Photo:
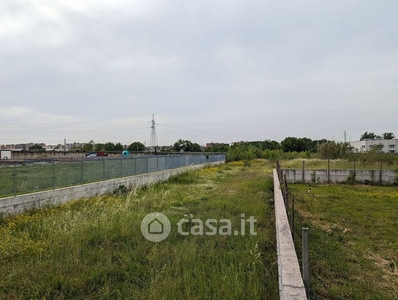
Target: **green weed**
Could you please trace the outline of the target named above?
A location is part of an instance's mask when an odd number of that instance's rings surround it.
[[[398,242],[396,238],[397,219],[396,215],[398,192],[395,187],[382,187],[358,185],[317,185],[311,187],[311,193],[307,193],[308,185],[298,184],[290,184],[289,189],[295,196],[295,208],[298,213],[296,228],[296,246],[298,250],[298,256],[301,257],[301,227],[309,227],[310,241],[310,257],[311,299],[395,299],[398,294],[398,283],[396,265]]]
[[[6,219],[0,225],[0,298],[5,299],[201,299],[277,299],[278,292],[275,237],[273,212],[269,203],[272,181],[266,161],[253,161],[251,168],[243,168],[240,162],[232,163],[224,166],[207,168],[181,175],[165,183],[129,190],[120,187],[116,194],[74,201],[58,206],[44,208]],[[239,229],[242,214],[253,216],[257,219],[255,236],[249,235],[181,236],[176,229],[176,223],[182,218],[191,217],[203,219],[230,219],[235,229]],[[172,232],[166,240],[160,243],[149,242],[141,235],[140,224],[145,215],[157,211],[168,216],[172,224]]]

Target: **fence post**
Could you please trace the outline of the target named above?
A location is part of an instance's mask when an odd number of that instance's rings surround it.
[[[121,172],[121,177],[123,177],[123,157],[121,157],[121,164],[120,168]]]
[[[54,162],[53,160],[52,163],[52,188],[54,191],[55,187],[55,172],[54,167],[55,169]]]
[[[284,184],[284,200],[287,216],[289,216],[289,208],[288,197],[289,199],[288,187],[286,178],[286,174],[285,173],[283,178]]]
[[[294,219],[295,215],[294,206],[295,202],[295,198],[296,197],[292,196],[292,202],[291,219],[291,230],[293,242],[295,238],[294,235],[295,223],[294,225],[295,221]]]
[[[305,182],[305,178],[304,174],[305,170],[305,163],[303,159],[302,164],[302,182],[303,184]]]
[[[355,156],[353,161],[354,165],[354,174],[356,171],[356,163]]]
[[[84,183],[83,172],[83,159],[81,162],[81,183],[83,184]]]
[[[382,160],[380,163],[380,185],[382,185],[382,171],[383,169],[382,164]]]
[[[276,168],[278,176],[280,176],[280,170],[281,172],[280,167],[279,160],[277,160],[276,163]],[[280,177],[279,180],[280,181],[283,179]]]
[[[288,185],[286,175],[285,173],[283,176],[284,185],[284,189],[286,194],[286,198],[288,198],[289,194],[288,189]]]
[[[105,159],[103,159],[103,181],[105,181]]]
[[[310,284],[309,277],[309,245],[308,232],[308,228],[302,228],[302,260],[303,276],[303,280],[305,287],[306,291],[307,299],[309,299]]]
[[[330,183],[330,158],[328,158],[328,175],[327,173],[328,180],[329,185]]]
[[[14,198],[16,195],[16,166],[14,163],[14,170],[13,174],[14,180],[13,179],[14,191]]]

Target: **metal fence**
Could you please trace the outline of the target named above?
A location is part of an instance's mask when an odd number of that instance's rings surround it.
[[[128,157],[103,157],[91,158],[78,161],[68,162],[46,161],[48,162],[28,162],[0,167],[0,198],[20,194],[30,193],[40,191],[106,180],[172,169],[193,165],[225,161],[225,155],[221,154],[193,155],[186,154],[182,155],[160,155]]]

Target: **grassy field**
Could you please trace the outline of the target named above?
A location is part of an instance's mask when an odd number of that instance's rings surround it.
[[[311,187],[311,193],[308,192],[309,185],[297,184],[292,184],[288,187],[296,197],[295,208],[299,215],[296,230],[296,236],[300,235],[302,225],[309,227],[310,245],[311,299],[398,299],[398,188],[390,187],[330,185],[316,185]],[[296,243],[300,257],[301,240],[297,238]]]
[[[0,225],[0,299],[249,299],[278,299],[276,251],[273,212],[270,204],[272,183],[269,164],[258,161],[245,168],[242,163],[233,163],[182,174],[165,183],[155,185],[125,193],[74,201],[61,206],[46,208],[4,220]],[[255,227],[256,235],[181,236],[176,229],[176,223],[185,216],[202,219],[230,219],[235,230],[240,228],[241,214],[255,217],[258,221]],[[141,234],[140,223],[145,214],[156,211],[164,213],[172,222],[171,235],[164,242],[154,243],[146,240]]]
[[[0,226],[0,299],[183,299],[278,299],[278,289],[273,208],[269,202],[272,185],[271,170],[274,165],[266,161],[252,161],[251,166],[245,166],[242,161],[188,173],[175,177],[168,182],[118,194],[79,200],[60,206],[35,211],[1,221]],[[311,299],[398,299],[398,188],[392,187],[329,185],[313,185],[309,194],[308,185],[292,184],[288,186],[296,197],[296,248],[301,258],[300,230],[304,225],[310,229]],[[256,236],[249,235],[181,236],[176,229],[176,224],[181,218],[189,216],[200,219],[230,219],[234,229],[239,229],[242,215],[256,217]],[[141,235],[140,222],[145,215],[156,210],[168,216],[172,224],[172,234],[162,243],[150,243]],[[281,161],[282,167],[301,167],[301,160]],[[313,168],[323,168],[324,161],[305,161]],[[346,161],[335,161],[335,166],[348,168]]]
[[[21,165],[14,167],[0,167],[0,198],[14,195],[14,191],[17,194],[23,194],[63,187],[104,180],[145,173],[163,169],[176,167],[180,165],[179,157],[175,162],[171,157],[164,161],[157,161],[156,158],[150,158],[148,163],[145,158],[133,159],[111,159],[87,161],[55,163],[47,163],[27,165]],[[305,163],[305,168],[313,170],[320,169],[327,169],[328,165],[327,160],[315,159],[293,159],[280,161],[282,168],[301,168],[303,160]],[[346,160],[331,160],[331,169],[354,169],[354,163]],[[380,169],[380,163],[371,163],[363,164],[356,162],[355,169]],[[383,164],[383,169],[398,169],[398,165]]]
[[[305,169],[319,170],[320,169],[328,169],[328,161],[324,159],[293,159],[291,160],[284,160],[280,162],[282,168],[289,169],[287,168],[294,169],[301,169],[303,161],[305,165]],[[380,170],[381,167],[387,170],[394,170],[398,169],[398,164],[391,164],[383,163],[381,166],[380,162],[366,163],[355,162],[355,168],[355,169],[359,170],[364,169],[371,169]],[[330,169],[345,170],[354,169],[354,162],[346,160],[340,159],[330,160]]]

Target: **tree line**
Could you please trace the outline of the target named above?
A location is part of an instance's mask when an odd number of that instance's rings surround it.
[[[347,158],[352,154],[352,149],[349,142],[338,142],[325,139],[312,140],[306,137],[287,137],[280,142],[274,140],[254,141],[242,141],[229,144],[223,143],[216,143],[204,148],[197,143],[187,140],[179,139],[172,145],[166,149],[156,149],[157,152],[167,151],[178,152],[218,152],[227,153],[227,161],[242,160],[248,160],[256,158],[263,158],[272,160],[281,159],[304,158],[316,157],[325,159],[328,158],[332,159]],[[83,145],[82,149],[78,149],[86,152],[95,151],[120,152],[126,149],[121,143],[106,142],[108,143],[96,143],[92,140]],[[383,133],[382,135],[377,135],[373,132],[366,132],[360,136],[360,140],[384,138],[382,139],[391,139],[396,138],[394,134],[390,132]],[[147,150],[146,146],[140,142],[133,142],[126,148],[131,152],[138,152]],[[377,154],[382,152],[382,149],[376,145],[368,152]],[[45,150],[41,145],[34,145],[29,150],[41,151]],[[370,155],[365,156],[370,158]]]

